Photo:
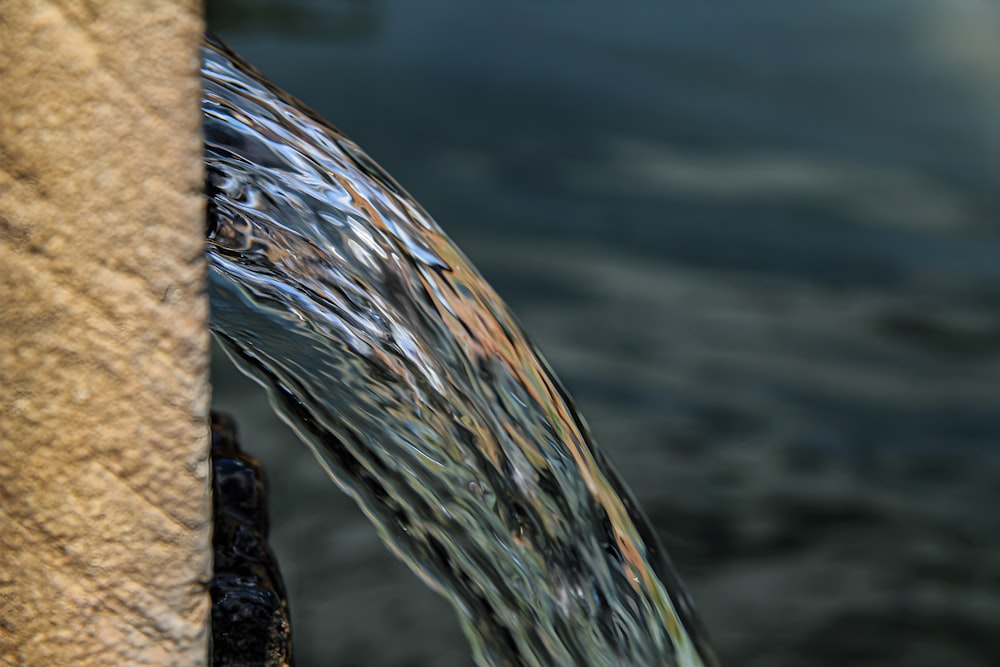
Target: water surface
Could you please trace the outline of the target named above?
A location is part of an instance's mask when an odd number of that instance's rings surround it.
[[[478,2],[283,2],[278,18],[259,9],[268,3],[232,3],[215,18],[220,34],[270,76],[350,134],[430,211],[510,305],[552,363],[657,528],[699,604],[726,663],[769,666],[1000,664],[993,619],[998,618],[996,490],[1000,365],[1000,210],[995,185],[1000,175],[1000,30],[995,3],[959,1],[792,2],[627,2]],[[267,416],[263,400],[222,365],[216,367],[217,402],[239,413],[250,447],[267,459],[275,487],[275,535],[289,581],[304,664],[469,665],[470,657],[450,613],[384,551],[367,523]]]

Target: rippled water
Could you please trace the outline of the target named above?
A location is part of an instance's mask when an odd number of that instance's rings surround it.
[[[350,140],[266,82],[217,42],[204,48],[203,80],[209,211],[209,258],[213,329],[239,367],[267,388],[277,409],[316,454],[332,478],[359,503],[391,550],[455,605],[480,665],[713,665],[715,660],[688,600],[659,545],[614,471],[596,450],[585,425],[555,377],[503,303],[429,216]]]

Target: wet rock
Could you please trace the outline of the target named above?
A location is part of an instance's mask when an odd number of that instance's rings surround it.
[[[235,423],[223,414],[212,413],[213,523],[214,574],[211,585],[212,609],[212,667],[289,667],[293,664],[289,612],[284,585],[267,541],[269,529],[267,500],[268,488],[264,472],[257,459],[242,452],[237,441]]]

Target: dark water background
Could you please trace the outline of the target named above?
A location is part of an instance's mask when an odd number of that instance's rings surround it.
[[[548,357],[658,529],[701,609],[726,665],[985,665],[1000,660],[1000,365],[1000,5],[984,0],[684,0],[232,1],[208,3],[211,28],[271,78],[351,135],[430,211],[507,300]],[[246,445],[263,459],[272,477],[273,538],[289,586],[300,665],[469,665],[470,657],[451,610],[384,550],[369,525],[269,411],[263,394],[218,357],[214,369],[216,405],[237,416]]]

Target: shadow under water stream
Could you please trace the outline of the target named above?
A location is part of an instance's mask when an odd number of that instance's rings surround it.
[[[269,83],[219,43],[209,40],[203,51],[203,101],[209,207],[208,258],[213,330],[239,368],[266,387],[277,410],[314,452],[330,476],[357,501],[390,549],[456,607],[478,663],[485,665],[715,665],[716,661],[690,603],[658,542],[614,471],[598,451],[561,385],[501,300],[425,212],[352,142]]]

